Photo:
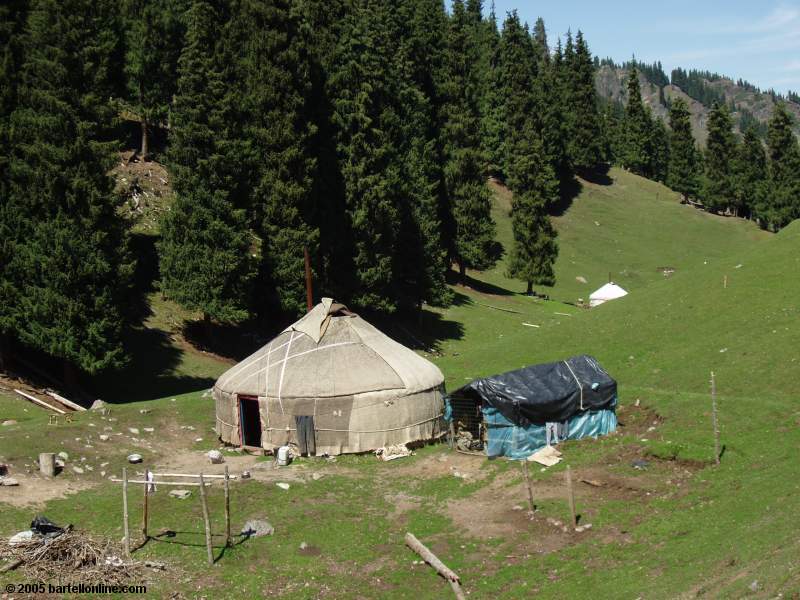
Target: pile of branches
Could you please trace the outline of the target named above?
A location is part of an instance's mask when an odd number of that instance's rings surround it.
[[[119,558],[125,555],[108,540],[100,541],[74,531],[67,531],[56,537],[35,537],[30,540],[11,543],[6,539],[0,537],[0,559],[5,559],[10,567],[14,565],[25,575],[25,579],[32,582],[50,582],[62,585],[83,583],[87,584],[102,583],[109,585],[120,584],[128,584],[142,580],[146,564]]]

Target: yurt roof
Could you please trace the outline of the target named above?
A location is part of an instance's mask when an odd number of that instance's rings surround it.
[[[225,392],[275,398],[318,398],[342,396],[387,390],[398,390],[407,395],[430,389],[441,384],[444,378],[438,367],[401,344],[391,339],[365,320],[329,298],[325,298],[308,313],[277,336],[269,343],[224,373],[214,387]]]
[[[628,292],[618,285],[612,282],[608,282],[590,295],[590,300],[608,300],[622,297],[628,294]]]

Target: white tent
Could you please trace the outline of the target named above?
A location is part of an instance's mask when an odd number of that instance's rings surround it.
[[[443,409],[443,375],[435,365],[387,336],[360,317],[325,297],[313,310],[281,333],[267,345],[224,373],[215,384],[213,392],[216,403],[217,431],[224,442],[270,449],[289,443],[296,443],[302,447],[310,440],[309,454],[363,452],[390,445],[430,439],[440,434]]]
[[[609,282],[591,294],[589,298],[590,300],[590,307],[595,307],[608,301],[620,298],[627,295],[628,292],[613,282]]]

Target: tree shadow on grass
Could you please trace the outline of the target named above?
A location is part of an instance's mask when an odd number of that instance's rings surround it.
[[[459,340],[463,338],[464,332],[463,323],[443,318],[441,314],[426,308],[420,311],[410,311],[389,316],[377,314],[367,317],[375,326],[395,340],[404,345],[415,350],[436,354],[440,353],[441,342],[448,340]],[[467,297],[457,293],[469,302]]]
[[[202,321],[185,322],[182,332],[184,338],[196,349],[234,360],[238,362],[245,358],[269,342],[270,337],[264,336],[259,330],[257,324],[250,322],[235,324],[206,323]]]
[[[563,216],[570,208],[574,200],[581,193],[583,186],[581,182],[575,177],[571,177],[562,181],[560,187],[560,196],[558,200],[549,207],[548,211],[551,216]]]
[[[168,333],[162,330],[139,327],[131,329],[127,334],[125,341],[130,357],[128,365],[122,369],[101,374],[93,379],[91,388],[95,395],[107,402],[116,404],[147,400],[211,388],[215,380],[211,377],[193,376],[176,373],[177,367],[181,364],[183,352],[173,341]]]
[[[477,292],[490,295],[505,296],[512,296],[517,294],[505,288],[479,280],[467,274],[462,282],[459,274],[451,270],[446,275],[448,284],[455,285],[462,285]],[[459,306],[465,304],[469,298],[463,294],[455,293],[461,298],[456,298],[452,304]]]

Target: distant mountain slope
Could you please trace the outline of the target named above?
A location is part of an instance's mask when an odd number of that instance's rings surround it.
[[[771,116],[776,103],[770,94],[752,89],[750,86],[740,85],[727,77],[717,79],[704,79],[705,86],[724,95],[726,103],[735,105],[736,109],[733,114],[737,130],[744,119],[754,119],[757,123],[766,124]],[[689,96],[678,86],[669,84],[662,87],[648,80],[641,71],[639,77],[643,101],[649,105],[655,114],[666,120],[668,113],[667,101],[679,97],[687,101],[692,117],[693,133],[700,144],[704,146],[707,135],[706,124],[710,107]],[[625,104],[627,100],[626,84],[628,76],[628,68],[603,64],[597,70],[595,78],[598,94],[604,99]],[[786,100],[786,105],[795,118],[795,133],[800,137],[800,104]]]

